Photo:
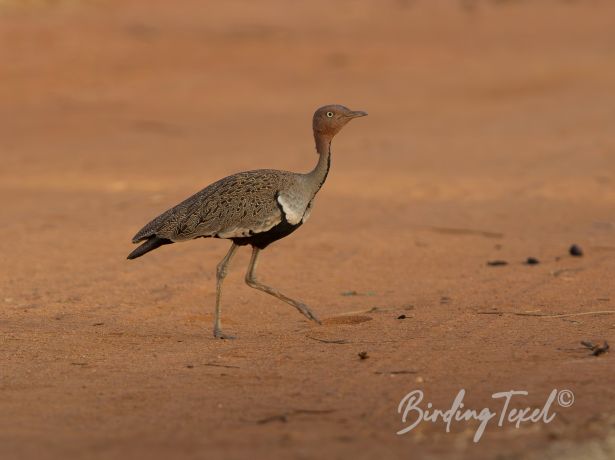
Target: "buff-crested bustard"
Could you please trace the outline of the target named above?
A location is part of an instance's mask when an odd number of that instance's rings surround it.
[[[306,174],[266,169],[238,173],[224,178],[210,185],[152,220],[134,236],[133,243],[145,242],[128,255],[128,259],[135,259],[163,245],[205,237],[230,239],[232,244],[228,252],[217,266],[217,285],[214,326],[214,336],[218,338],[233,338],[221,331],[221,297],[223,281],[227,274],[229,264],[239,246],[252,245],[252,254],[245,280],[248,285],[272,295],[294,307],[311,320],[321,323],[307,305],[284,295],[277,290],[258,281],[256,277],[256,269],[259,252],[271,243],[290,234],[302,225],[309,217],[315,196],[326,180],[330,166],[332,139],[351,119],[368,115],[362,111],[352,111],[342,105],[326,105],[315,111],[313,118],[313,131],[319,159],[314,169]]]

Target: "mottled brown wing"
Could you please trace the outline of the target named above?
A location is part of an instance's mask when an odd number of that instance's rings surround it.
[[[276,198],[279,191],[292,180],[291,173],[272,170],[260,170],[240,173],[219,180],[154,219],[135,235],[133,243],[155,236],[177,242],[200,237],[216,236],[222,238],[240,237],[269,230],[282,220],[282,214]]]

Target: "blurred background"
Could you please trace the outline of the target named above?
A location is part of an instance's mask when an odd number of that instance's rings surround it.
[[[126,416],[124,429],[141,442],[153,442],[161,455],[181,438],[190,446],[231,449],[229,425],[244,413],[247,402],[237,396],[222,416],[210,410],[220,400],[232,399],[228,385],[214,386],[210,399],[189,399],[191,391],[171,374],[147,388],[168,365],[206,347],[211,356],[221,356],[209,339],[215,265],[227,249],[225,242],[207,240],[164,248],[132,263],[125,262],[132,235],[150,219],[218,178],[242,170],[265,168],[307,171],[316,163],[310,117],[321,104],[338,103],[370,114],[350,124],[334,141],[332,171],[318,199],[308,226],[272,247],[262,261],[262,278],[308,301],[324,317],[382,305],[417,308],[421,323],[397,337],[439,336],[462,327],[445,347],[450,350],[477,334],[464,350],[492,341],[493,356],[476,361],[466,377],[480,382],[485,368],[499,370],[503,383],[525,375],[524,384],[547,369],[537,357],[525,374],[512,371],[508,351],[512,343],[530,344],[542,329],[516,324],[509,338],[466,312],[487,307],[554,310],[602,307],[612,294],[615,181],[615,4],[607,0],[355,0],[295,2],[278,1],[0,0],[0,279],[5,362],[11,365],[4,383],[12,389],[0,427],[6,435],[5,452],[42,453],[24,440],[44,439],[55,453],[66,454],[80,426],[95,426],[98,434],[80,433],[90,449],[117,435],[112,425],[96,416],[103,406]],[[241,286],[247,254],[241,254],[227,285],[227,323],[234,332],[249,337],[252,351],[292,350],[299,316]],[[405,389],[378,381],[371,371],[362,382],[363,397],[348,387],[348,420],[356,420],[359,408],[372,416],[340,429],[340,421],[318,426],[333,452],[348,452],[343,436],[362,431],[362,441],[350,443],[357,455],[377,452],[398,423],[393,410]],[[182,436],[159,439],[164,423],[133,434],[131,426],[149,418],[150,398],[166,401],[174,414],[185,415],[200,404],[209,409],[177,428]],[[425,378],[450,380],[452,387],[440,387],[445,401],[459,385],[446,371],[471,361],[467,354],[434,361],[405,341],[395,349],[413,355]],[[267,409],[293,399],[293,381],[281,390],[262,390],[252,418],[267,417]],[[331,385],[329,367],[302,371],[286,363],[320,398]],[[552,265],[576,241],[598,258],[586,267]],[[343,332],[379,339],[393,331],[376,317],[354,329],[339,319]],[[238,452],[267,452],[266,444],[278,434],[250,431]],[[553,349],[579,338],[569,324],[549,325]],[[311,453],[310,439],[294,432],[279,448]],[[93,375],[78,374],[65,361],[87,365],[105,375],[91,389]],[[612,334],[612,321],[586,324],[589,333]],[[495,274],[484,262],[502,258],[514,265]],[[520,262],[532,255],[544,262],[531,273]],[[583,414],[588,419],[604,401],[588,399]],[[122,412],[126,391],[137,401],[128,416]],[[344,373],[344,364],[327,354],[324,362]],[[390,454],[407,452],[409,443],[390,444]],[[551,275],[560,269],[572,270],[566,282]],[[239,345],[232,353],[262,362]],[[197,347],[180,352],[175,336]],[[342,291],[376,293],[370,296],[339,296]],[[49,435],[47,422],[68,424]],[[198,426],[210,427],[210,437],[202,441]],[[263,360],[254,383],[269,366]]]

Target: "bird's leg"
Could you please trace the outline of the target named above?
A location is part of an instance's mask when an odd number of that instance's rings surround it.
[[[226,255],[217,266],[216,276],[217,274],[216,297],[214,328],[214,337],[222,339],[233,339],[234,337],[223,333],[221,329],[221,320],[220,316],[221,312],[221,306],[220,306],[223,281],[228,272],[228,266],[238,247],[235,243],[233,243]]]
[[[257,247],[253,247],[253,251],[245,279],[246,282],[249,286],[267,293],[293,306],[309,319],[321,324],[321,322],[315,314],[310,310],[308,306],[284,295],[275,289],[260,282],[256,279],[256,269],[258,256],[260,251]]]

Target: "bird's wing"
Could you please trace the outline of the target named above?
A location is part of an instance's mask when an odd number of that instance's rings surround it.
[[[292,173],[272,170],[259,170],[235,174],[225,178],[207,187],[159,216],[143,228],[135,237],[134,242],[154,236],[170,239],[172,241],[182,241],[199,237],[216,236],[222,238],[229,238],[247,236],[269,230],[283,220],[279,202],[275,200],[281,189],[285,189],[292,180]]]

